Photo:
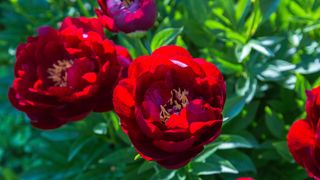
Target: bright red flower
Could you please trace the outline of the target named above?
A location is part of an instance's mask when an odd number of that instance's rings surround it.
[[[166,46],[158,49],[150,56],[143,56],[138,58],[130,65],[129,70],[128,78],[119,82],[115,89],[113,102],[115,110],[120,118],[122,128],[128,135],[139,154],[147,160],[152,160],[167,168],[172,169],[179,168],[185,165],[195,156],[202,151],[204,145],[209,143],[218,137],[221,131],[222,119],[222,110],[224,105],[226,93],[225,83],[222,75],[218,69],[212,64],[207,62],[203,59],[192,57],[187,50],[177,46]]]
[[[241,177],[239,178],[235,179],[237,180],[254,180],[254,178],[250,177]]]
[[[56,128],[68,122],[79,120],[83,118],[92,111],[107,111],[112,109],[112,96],[114,87],[126,72],[131,59],[127,51],[122,47],[114,45],[112,41],[104,39],[103,28],[97,19],[75,18],[66,18],[63,22],[59,31],[49,27],[43,27],[38,30],[38,37],[28,37],[27,43],[19,45],[16,52],[15,79],[12,86],[9,91],[9,98],[12,104],[18,109],[26,113],[29,117],[33,126],[43,129],[49,129]]]
[[[307,119],[305,120],[298,120],[294,122],[289,131],[287,138],[288,146],[290,151],[297,163],[304,167],[307,171],[310,177],[312,177],[316,179],[320,179],[320,87],[319,87],[307,92],[307,101],[306,105]]]
[[[104,25],[108,29],[113,32],[117,32],[121,31],[127,33],[138,31],[145,31],[152,27],[155,21],[157,16],[157,12],[155,0],[98,0],[101,9],[96,9],[96,13],[99,18]]]

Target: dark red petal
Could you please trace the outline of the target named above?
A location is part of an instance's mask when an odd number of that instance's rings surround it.
[[[164,138],[165,140],[174,141],[180,141],[186,139],[190,137],[189,129],[168,129],[163,131]]]
[[[42,111],[37,112],[39,113],[27,113],[27,114],[30,119],[31,124],[35,127],[41,129],[49,130],[50,129],[55,129],[63,125],[64,123],[59,121],[59,120],[54,117],[50,115],[50,112]]]
[[[91,112],[92,108],[92,103],[87,101],[79,101],[76,103],[64,104],[55,108],[52,112],[53,116],[57,117],[58,120],[64,122],[64,123],[81,120],[82,119],[88,115]]]
[[[68,17],[64,19],[61,25],[60,30],[63,30],[67,28],[72,27],[79,29],[82,29],[83,33],[87,33],[91,31],[97,32],[99,34],[103,37],[105,36],[104,33],[102,25],[96,18],[88,18],[84,17],[74,18]]]
[[[116,27],[114,19],[110,17],[109,16],[104,14],[101,10],[97,9],[95,9],[95,12],[98,17],[99,21],[103,24],[101,25],[105,26],[109,31],[114,32],[119,32],[119,29]]]
[[[206,122],[194,122],[190,124],[190,133],[193,135],[197,135],[202,134],[206,132],[207,132],[208,129],[210,129],[210,127],[217,125],[218,125],[220,128],[222,124],[222,120],[210,120]],[[217,132],[210,132],[210,134],[214,134]]]
[[[179,153],[173,154],[167,158],[166,159],[157,161],[158,163],[168,169],[176,169],[180,168],[184,166],[188,163],[189,163],[192,158],[196,156],[196,155],[202,151],[203,147],[198,147],[182,153]]]
[[[152,123],[154,122],[153,119],[146,119],[144,118],[142,113],[139,107],[136,107],[135,114],[136,118],[136,122],[138,126],[144,134],[152,139],[161,139],[163,135],[161,129],[154,124]]]
[[[312,128],[315,130],[318,123],[318,119],[320,116],[320,87],[316,88],[315,87],[312,91],[308,91],[306,92],[307,96],[306,108],[307,116],[307,121],[310,121]]]
[[[134,110],[135,102],[132,95],[132,86],[129,80],[122,80],[116,87],[113,94],[113,101],[114,109],[118,115],[122,118],[130,119],[134,117]]]
[[[96,82],[97,80],[97,74],[93,72],[87,72],[89,73],[85,73],[82,77],[82,79],[83,79],[87,82],[91,84]]]
[[[206,77],[204,78],[196,78],[193,85],[194,93],[199,95],[204,100],[207,102],[213,107],[222,109],[224,105],[226,97],[226,89],[225,82],[223,81],[217,80],[216,78],[210,77]]]
[[[93,95],[94,96],[98,90],[99,86],[97,85],[89,85],[79,91],[75,92],[69,96],[60,97],[61,99],[62,100],[68,102],[75,102],[79,100],[82,100],[87,98],[91,98],[92,102],[94,99]],[[102,98],[101,100],[103,100]]]
[[[190,149],[193,145],[195,141],[195,138],[193,137],[180,141],[176,141],[158,140],[154,140],[153,143],[155,146],[164,151],[171,153],[177,153],[186,151]]]
[[[120,77],[121,79],[124,78],[128,77],[128,70],[130,63],[131,65],[132,60],[131,56],[126,48],[125,48],[121,46],[116,46],[117,56],[118,62],[122,68],[121,67]]]
[[[184,57],[192,58],[192,57],[188,51],[182,47],[177,46],[173,45],[169,45],[167,46],[163,46],[159,48],[152,53],[152,56],[163,56],[169,59],[181,56]]]
[[[315,135],[313,130],[308,121],[302,120],[297,120],[299,121],[295,121],[291,127],[287,136],[287,140],[289,149],[294,158],[297,162],[299,164],[305,167],[309,174],[313,176],[317,176],[320,177],[320,170],[317,166],[315,160],[313,156],[313,149],[315,146]]]
[[[82,77],[87,73],[93,73],[93,72],[95,69],[95,65],[93,61],[89,59],[85,58],[80,58],[82,59],[76,59],[73,63],[73,64],[67,71],[67,84],[70,88],[71,87],[76,90],[79,90],[83,88],[87,85],[88,85],[88,81],[87,81]]]
[[[202,100],[198,99],[196,99],[188,103],[186,108],[187,110],[186,116],[187,116],[188,121],[190,124],[196,122],[206,122],[209,120],[215,119],[216,120],[222,120],[222,110],[217,108],[213,108],[211,107]]]
[[[183,108],[180,112],[179,114],[172,114],[168,120],[165,124],[168,129],[187,129],[189,126],[186,115],[186,108]]]
[[[172,90],[165,81],[158,81],[151,84],[151,85],[145,93],[144,98],[145,101],[150,101],[157,105],[158,107],[159,109],[161,104],[162,105],[163,105],[167,103],[171,97],[170,91]]]
[[[148,137],[138,128],[133,119],[127,119],[127,120],[123,119],[121,119],[121,122],[124,122],[124,120],[126,121],[127,126],[130,128],[128,132],[129,137],[134,146],[140,155],[144,158],[148,160],[159,160],[164,159],[169,156],[170,156],[170,154],[161,150],[160,149],[155,147],[152,143],[152,139],[151,139]]]
[[[150,120],[151,121],[156,124],[160,123],[161,122],[160,119],[160,107],[156,104],[155,103],[155,102],[150,101],[146,100],[148,101],[143,101],[142,104],[142,110],[141,110],[143,114],[143,117]]]
[[[39,28],[38,29],[38,35],[41,36],[45,36],[50,35],[48,36],[56,34],[57,31],[51,27],[47,26],[43,26]]]
[[[203,69],[206,72],[207,76],[211,76],[218,79],[223,81],[223,79],[224,79],[222,74],[216,66],[212,63],[207,62],[205,59],[199,58],[194,58],[194,61],[198,63]]]
[[[73,92],[73,90],[68,87],[62,87],[52,86],[54,87],[49,87],[47,90],[48,93],[54,96],[58,96],[59,97],[64,96],[68,96],[72,94]]]
[[[152,58],[151,60],[150,56],[140,56],[132,62],[129,68],[128,74],[129,78],[134,78],[134,79],[138,78],[141,74],[147,71],[149,71],[152,66]]]

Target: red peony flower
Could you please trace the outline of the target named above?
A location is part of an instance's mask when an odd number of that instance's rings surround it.
[[[188,51],[180,47],[174,46],[166,46],[158,49],[150,56],[143,56],[138,58],[130,65],[128,77],[120,82],[115,88],[113,101],[115,110],[119,116],[123,130],[127,133],[136,149],[142,157],[148,160],[152,160],[169,169],[179,168],[185,165],[195,156],[202,151],[204,145],[210,143],[219,136],[221,130],[222,120],[222,110],[224,105],[226,93],[225,83],[222,75],[218,69],[212,64],[200,58],[192,58]]]
[[[254,178],[250,177],[241,177],[239,178],[235,179],[237,180],[254,180]]]
[[[289,131],[287,138],[288,146],[290,151],[297,163],[304,167],[307,171],[310,177],[312,177],[316,179],[320,179],[320,87],[319,87],[307,92],[307,101],[306,105],[307,119],[305,120],[299,120],[293,123]]]
[[[157,12],[155,0],[98,0],[101,10],[96,8],[96,14],[107,29],[113,32],[117,32],[121,31],[127,33],[138,31],[145,31],[152,27],[155,21],[157,16]]]
[[[9,91],[9,98],[12,104],[18,109],[26,113],[29,117],[33,126],[43,129],[49,129],[56,128],[71,121],[79,120],[83,118],[92,111],[107,111],[112,109],[112,99],[113,89],[117,82],[125,75],[131,59],[127,51],[122,47],[114,45],[112,41],[104,39],[103,28],[97,19],[75,18],[66,18],[63,22],[59,31],[49,27],[43,27],[38,30],[38,37],[28,37],[27,43],[19,45],[16,52],[15,79],[12,86]]]

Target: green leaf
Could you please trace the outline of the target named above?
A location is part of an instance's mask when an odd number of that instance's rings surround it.
[[[303,78],[305,77],[297,73],[296,75],[297,81],[296,80],[295,90],[298,94],[298,95],[301,99],[305,101],[306,99],[306,90],[310,90],[311,88],[311,86],[307,79]]]
[[[204,161],[218,150],[218,148],[219,142],[214,141],[216,142],[209,145],[205,146],[204,150],[194,159],[194,162],[206,162]]]
[[[255,117],[257,113],[260,104],[259,102],[261,101],[254,100],[246,106],[246,108],[241,112],[241,116],[236,119],[242,120],[240,124],[239,121],[236,120],[228,122],[227,124],[223,125],[223,128],[228,132],[238,132],[246,128],[251,124]]]
[[[192,172],[197,175],[210,175],[215,174],[226,173],[237,174],[238,172],[238,171],[230,161],[221,157],[217,155],[212,155],[205,161],[207,162],[195,162],[191,163]]]
[[[284,37],[278,36],[268,36],[266,37],[262,37],[258,38],[258,41],[262,44],[260,45],[266,46],[270,46],[275,45],[279,43],[285,39]]]
[[[17,175],[16,175],[14,171],[8,168],[5,168],[1,170],[1,173],[4,179],[5,180],[17,180],[19,179]]]
[[[115,152],[109,154],[99,161],[100,163],[112,165],[114,164],[118,164],[119,162],[124,163],[128,162],[133,161],[135,152],[133,148],[121,148],[123,149],[118,149],[114,151]]]
[[[138,174],[140,174],[151,169],[153,169],[153,166],[155,166],[154,162],[148,161],[144,161],[141,166],[140,166],[138,170]]]
[[[289,151],[288,146],[286,141],[281,141],[277,142],[274,142],[272,143],[275,148],[280,155],[282,157],[289,162],[293,162],[293,159]]]
[[[268,63],[265,63],[261,66],[263,66],[263,69],[260,70],[260,75],[259,73],[258,78],[264,81],[283,81],[290,78],[292,74],[291,74],[287,72],[292,71],[296,69],[296,65],[294,65],[286,61],[277,59],[279,60],[275,60]]]
[[[155,35],[154,36],[151,43],[151,50],[153,51],[162,46],[168,45],[173,42],[178,35],[183,31],[183,28],[167,28],[162,30]]]
[[[283,138],[285,134],[284,131],[284,122],[281,116],[280,116],[276,113],[271,110],[268,106],[266,106],[265,111],[265,119],[267,127],[273,136],[274,136],[281,139],[282,138]]]
[[[177,38],[176,45],[182,47],[184,47],[186,50],[188,48],[183,39],[182,36],[178,36]]]
[[[222,171],[221,166],[218,164],[207,163],[197,162],[193,162],[192,165],[192,173],[193,173],[199,176],[201,175],[205,175],[220,174]]]
[[[41,135],[49,140],[54,141],[65,141],[77,138],[79,136],[79,132],[75,131],[71,129],[59,129],[55,130],[51,130],[42,132]]]
[[[228,74],[241,73],[243,70],[243,66],[242,68],[241,64],[238,64],[230,62],[230,60],[226,60],[222,58],[217,57],[215,60],[217,62],[213,62],[218,65],[218,67],[224,74]]]
[[[280,2],[280,0],[260,0],[259,3],[261,12],[262,12],[263,19],[262,22],[263,22],[269,19],[270,15],[276,11],[278,6],[279,6]]]
[[[242,152],[238,150],[234,150],[234,149],[232,150],[228,150],[220,151],[219,154],[222,158],[226,158],[234,167],[238,172],[256,172],[256,168],[255,165],[249,156]]]
[[[277,68],[278,70],[278,71],[282,72],[294,70],[296,67],[297,66],[286,61],[280,59],[276,59],[278,60],[275,60],[268,64],[271,66],[273,66]]]
[[[239,78],[236,82],[235,88],[236,90],[236,94],[240,96],[244,96],[249,89],[250,87],[250,79],[245,77],[243,77]]]
[[[164,180],[171,179],[175,176],[177,171],[175,170],[169,170],[162,168],[162,169],[151,177],[151,180]]]
[[[223,134],[219,136],[215,142],[218,143],[219,143],[218,148],[219,149],[226,149],[243,148],[252,148],[256,147],[256,144],[252,142],[251,142],[243,137],[242,137],[238,135],[229,135]]]
[[[190,10],[190,11],[193,16],[199,23],[203,23],[206,19],[208,19],[209,10],[210,10],[208,5],[208,1],[199,1],[189,0],[185,0],[185,1],[187,5],[188,10]]]
[[[314,82],[313,87],[315,87],[320,86],[320,77]]]
[[[224,107],[223,114],[225,118],[228,118],[228,121],[232,119],[238,115],[244,107],[245,105],[245,97],[238,96],[234,96],[227,99]]]
[[[318,56],[318,58],[310,57],[306,57],[308,58],[304,58],[298,65],[297,63],[296,71],[297,73],[304,74],[310,74],[320,72],[320,60]]]
[[[245,21],[247,17],[250,12],[252,4],[251,0],[239,0],[237,4],[236,11],[236,15],[238,22],[238,27],[242,27],[245,22]]]
[[[298,47],[300,44],[303,38],[303,34],[298,32],[295,33],[289,34],[289,38],[288,39],[291,44],[296,47]]]
[[[249,43],[250,46],[254,49],[262,54],[263,54],[269,57],[273,57],[274,55],[274,53],[269,49],[263,46],[260,42],[255,40],[251,40]]]
[[[242,62],[250,53],[252,48],[250,45],[246,45],[242,46],[238,45],[236,49],[236,57],[237,55],[238,62]]]
[[[84,148],[83,147],[93,140],[93,138],[88,138],[86,139],[80,139],[73,144],[70,150],[70,152],[68,157],[68,161],[72,161],[77,154],[79,154],[80,150]]]
[[[289,6],[290,9],[292,13],[298,16],[300,16],[304,17],[308,16],[308,15],[303,7],[302,8],[299,4],[294,1],[290,1]]]

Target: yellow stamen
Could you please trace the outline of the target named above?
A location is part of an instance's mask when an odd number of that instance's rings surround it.
[[[126,5],[124,6],[129,7],[132,3],[132,1],[130,0],[122,0],[122,2]]]
[[[166,123],[168,119],[169,119],[171,114],[175,113],[179,113],[182,109],[182,108],[186,107],[189,102],[187,97],[189,93],[187,90],[185,90],[181,91],[180,87],[178,90],[173,89],[170,93],[171,93],[171,97],[167,103],[163,105],[160,105],[160,110],[161,108],[160,114],[160,118],[162,123]]]
[[[53,67],[48,69],[47,71],[49,75],[48,78],[52,80],[53,81],[55,86],[64,87],[68,86],[67,85],[67,69],[71,67],[73,63],[69,60],[58,60],[56,64],[53,64]]]

